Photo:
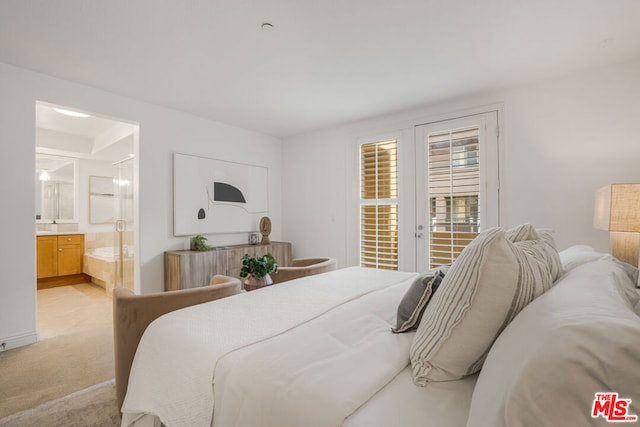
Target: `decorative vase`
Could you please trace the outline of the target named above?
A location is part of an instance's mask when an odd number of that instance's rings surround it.
[[[273,282],[271,276],[267,273],[263,278],[257,279],[251,274],[249,274],[244,281],[244,289],[248,291],[254,290],[266,286],[271,285]]]
[[[248,243],[252,245],[257,245],[260,241],[260,234],[258,233],[251,233],[249,234]]]

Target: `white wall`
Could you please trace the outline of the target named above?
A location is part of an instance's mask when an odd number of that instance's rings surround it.
[[[0,259],[0,342],[7,342],[9,348],[33,342],[36,337],[36,303],[34,198],[35,157],[35,100],[62,105],[140,124],[139,148],[136,154],[139,160],[139,236],[140,290],[144,293],[164,290],[163,251],[188,247],[188,238],[173,238],[172,199],[172,155],[173,151],[269,167],[269,206],[273,227],[272,240],[280,240],[282,235],[281,218],[281,143],[279,139],[138,101],[0,63],[0,150],[0,185],[2,200],[12,200],[0,210],[0,222],[4,228],[3,236],[10,248]],[[247,242],[247,234],[208,236],[210,244],[221,245]]]
[[[36,335],[34,194],[35,164],[35,100],[66,106],[140,123],[139,163],[139,256],[142,292],[161,291],[164,283],[163,251],[187,247],[189,239],[172,236],[172,153],[176,151],[269,167],[270,215],[273,225],[272,239],[292,241],[294,256],[331,255],[343,266],[357,263],[357,231],[354,227],[357,189],[354,143],[359,138],[388,133],[400,133],[403,168],[401,179],[405,223],[411,215],[413,127],[417,124],[455,115],[483,105],[501,103],[503,107],[502,142],[502,224],[508,227],[528,220],[541,227],[554,227],[560,249],[574,243],[588,243],[603,251],[608,249],[608,234],[592,228],[593,194],[598,187],[614,182],[640,182],[637,119],[640,115],[640,60],[535,85],[480,95],[407,112],[298,136],[281,143],[278,139],[6,65],[0,63],[0,186],[2,199],[14,202],[0,209],[0,222],[5,227],[4,238],[12,247],[0,260],[0,342],[7,342],[10,348],[33,341]],[[208,236],[213,246],[246,242],[246,234]],[[402,254],[406,257],[412,245],[412,225],[403,231]]]
[[[293,242],[294,257],[323,255],[336,257],[340,266],[357,264],[357,158],[353,151],[358,138],[388,133],[399,133],[401,162],[401,210],[405,224],[400,243],[401,269],[415,268],[413,230],[415,219],[413,166],[415,125],[483,110],[488,105],[501,107],[501,160],[502,164],[501,225],[508,227],[529,221],[537,226],[555,228],[559,250],[578,243],[589,244],[602,251],[609,250],[607,232],[592,229],[594,191],[599,187],[616,182],[640,182],[640,140],[638,136],[638,119],[640,115],[640,60],[522,87],[487,93],[406,112],[288,138],[283,141],[283,207],[284,239]]]

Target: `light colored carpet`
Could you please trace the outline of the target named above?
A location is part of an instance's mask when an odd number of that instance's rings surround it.
[[[64,335],[112,325],[112,300],[101,287],[91,284],[82,284],[37,290],[37,306],[38,324],[41,340],[52,338],[60,335]]]
[[[117,408],[115,382],[111,380],[88,388],[10,416],[0,420],[0,426],[9,427],[43,426],[52,427],[86,426],[97,427],[108,427],[120,425],[119,412]]]
[[[75,285],[38,291],[38,322],[41,335],[49,337],[34,344],[0,353],[0,419],[8,416],[107,381],[114,377],[113,337],[112,327],[111,298],[100,288],[90,285]]]

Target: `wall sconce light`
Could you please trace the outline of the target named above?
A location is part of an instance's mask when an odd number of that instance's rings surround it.
[[[640,254],[640,184],[612,184],[601,188],[596,191],[594,221],[594,228],[610,231],[610,238],[613,256],[624,262],[638,267]]]
[[[48,181],[50,180],[50,176],[48,172],[45,170],[41,170],[39,174],[39,180],[42,181]]]

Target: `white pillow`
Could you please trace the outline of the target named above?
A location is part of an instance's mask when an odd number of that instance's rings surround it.
[[[498,335],[524,306],[551,287],[552,279],[544,252],[547,245],[541,240],[529,240],[513,243],[507,240],[503,228],[493,228],[482,233],[463,250],[443,280],[439,288],[426,308],[411,347],[410,355],[415,383],[423,386],[429,381],[447,381],[461,378],[479,371],[493,342]]]
[[[611,259],[612,255],[596,252],[592,247],[585,245],[574,245],[560,252],[559,255],[565,271],[566,272],[586,263],[601,259]]]
[[[632,399],[630,413],[640,416],[640,318],[632,311],[631,302],[619,291],[619,287],[629,288],[633,286],[627,274],[613,260],[600,257],[572,269],[548,292],[528,305],[499,336],[486,359],[473,394],[467,427],[486,426],[524,426],[605,425],[605,419],[590,417],[595,394],[599,392],[618,392],[620,398]]]

